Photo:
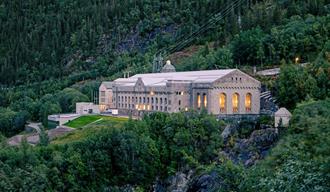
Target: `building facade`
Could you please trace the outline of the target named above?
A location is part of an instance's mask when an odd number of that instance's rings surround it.
[[[260,91],[261,85],[259,81],[244,73],[236,69],[197,71],[187,72],[172,72],[174,67],[167,63],[161,73],[138,74],[128,78],[120,78],[110,82],[103,82],[99,89],[99,102],[101,111],[105,111],[108,109],[118,109],[120,114],[129,114],[138,115],[145,112],[161,111],[164,112],[174,112],[185,111],[190,109],[199,110],[206,110],[209,114],[222,115],[241,115],[248,114],[255,115],[260,113]]]

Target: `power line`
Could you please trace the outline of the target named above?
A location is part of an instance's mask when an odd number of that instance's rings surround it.
[[[210,17],[210,19],[201,26],[199,27],[199,31],[202,28],[208,25],[208,23],[210,23],[212,18],[216,17],[219,13],[220,12],[223,10],[221,6],[221,9],[218,9],[212,12],[210,15],[214,15]],[[180,36],[182,37],[178,37],[180,38],[175,41],[179,42],[184,41],[187,37],[184,35]],[[168,49],[168,47],[164,47],[166,48],[163,48],[159,51],[157,52],[159,53],[167,49]],[[194,32],[195,34],[198,30],[196,31],[194,31],[191,35],[190,33],[189,37],[194,35],[193,34]],[[234,2],[238,0],[236,0],[233,2],[236,3]]]
[[[208,29],[221,20],[229,14],[231,10],[235,9],[236,8],[240,5],[241,1],[242,0],[237,0],[239,1],[236,1],[232,4],[226,7],[226,8],[222,14],[221,13],[216,15],[215,17],[210,19],[211,21],[206,25],[210,25],[208,26],[202,27],[198,30],[196,34],[193,34],[185,40],[179,43],[168,51],[168,53],[171,53],[181,49],[187,45],[191,42],[198,36],[204,33]]]
[[[230,11],[238,7],[244,1],[242,0],[235,0],[235,1],[230,3],[223,9],[216,14],[211,17],[208,21],[197,30],[191,34],[186,38],[185,39],[178,42],[172,46],[170,47],[165,48],[157,52],[159,53],[157,54],[162,53],[169,54],[182,48],[188,44],[193,40],[200,35],[204,33],[211,27],[215,24],[220,21],[230,13]]]

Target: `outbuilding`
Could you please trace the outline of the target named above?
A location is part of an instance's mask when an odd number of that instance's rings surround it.
[[[275,127],[284,126],[282,127],[287,127],[289,126],[289,122],[292,116],[292,114],[285,108],[284,107],[280,108],[276,113],[275,111]]]

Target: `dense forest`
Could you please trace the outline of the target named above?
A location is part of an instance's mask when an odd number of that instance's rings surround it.
[[[329,162],[330,66],[330,0],[164,0],[123,0],[119,1],[93,0],[43,0],[2,0],[0,4],[0,151],[0,191],[123,191],[123,186],[129,185],[134,187],[134,191],[150,191],[155,183],[170,177],[179,172],[194,170],[194,175],[213,174],[219,186],[212,191],[329,191]],[[193,112],[170,114],[156,113],[137,121],[131,119],[120,129],[109,129],[101,133],[95,133],[80,141],[59,145],[51,144],[47,140],[34,147],[24,142],[18,147],[9,147],[6,143],[7,138],[22,132],[27,121],[37,121],[48,127],[47,118],[49,114],[74,112],[76,101],[92,101],[92,92],[97,90],[102,80],[111,80],[121,76],[125,70],[133,74],[152,71],[153,58],[161,49],[166,59],[172,59],[178,71],[232,68],[238,68],[252,75],[252,67],[259,69],[281,67],[281,73],[278,78],[256,77],[273,93],[279,106],[284,106],[294,113],[290,127],[282,130],[273,147],[264,159],[248,167],[223,156],[220,152],[231,150],[238,153],[234,141],[251,134],[250,128],[238,133],[227,142],[218,137],[229,122],[218,121],[211,115]],[[225,17],[216,22],[218,15],[230,6]],[[255,128],[259,129],[264,120],[259,119]],[[189,43],[180,46],[188,37],[193,37]],[[241,126],[249,127],[248,123]],[[254,151],[256,146],[250,146]]]
[[[222,11],[230,1],[224,0],[205,1],[201,0],[194,1],[182,0],[153,1],[149,0],[99,1],[76,1],[72,0],[62,1],[12,0],[0,2],[0,22],[1,26],[0,37],[0,63],[1,67],[0,76],[0,84],[9,85],[38,82],[45,80],[63,78],[72,74],[95,78],[102,75],[107,76],[133,66],[141,70],[152,61],[150,57],[159,49],[170,45],[199,29],[214,14]],[[236,64],[245,64],[256,65],[261,63],[276,64],[283,59],[289,61],[298,55],[307,62],[321,50],[329,35],[328,0],[283,0],[277,1],[241,0],[241,5],[231,11],[226,18],[211,26],[207,26],[208,32],[196,39],[195,43],[215,42],[216,47],[226,46],[240,31],[247,31],[231,43],[232,58]]]
[[[329,137],[330,99],[324,101],[303,103],[294,112],[292,124],[278,144],[264,160],[249,168],[245,168],[239,164],[235,164],[217,152],[225,147],[224,141],[218,136],[224,128],[224,122],[218,121],[212,116],[192,112],[171,114],[157,113],[147,116],[141,121],[131,120],[127,122],[123,128],[104,131],[77,142],[61,145],[55,145],[32,147],[25,143],[19,148],[5,148],[0,150],[0,191],[55,191],[124,191],[117,186],[133,185],[136,191],[150,191],[157,177],[160,179],[168,177],[178,171],[185,171],[194,168],[199,174],[211,172],[215,172],[221,186],[209,191],[326,191],[330,190],[329,179],[329,165],[330,161],[328,147],[330,143]],[[222,163],[209,163],[215,160]]]

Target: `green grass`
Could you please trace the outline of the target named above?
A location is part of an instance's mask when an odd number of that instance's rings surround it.
[[[63,125],[74,128],[82,128],[82,127],[94,122],[104,117],[100,115],[90,115],[86,116],[82,116],[69,122]]]
[[[81,126],[75,126],[80,129],[78,129],[63,136],[57,138],[50,143],[55,144],[64,144],[81,140],[85,139],[89,136],[102,131],[106,129],[121,128],[126,121],[128,121],[128,118],[118,117],[104,116],[96,115],[98,116],[94,116],[94,121],[87,121],[85,117],[93,117],[91,116],[87,116],[81,117],[82,119],[77,118],[77,119],[72,121],[73,124],[77,124]],[[77,123],[79,122],[86,122],[84,123]]]

